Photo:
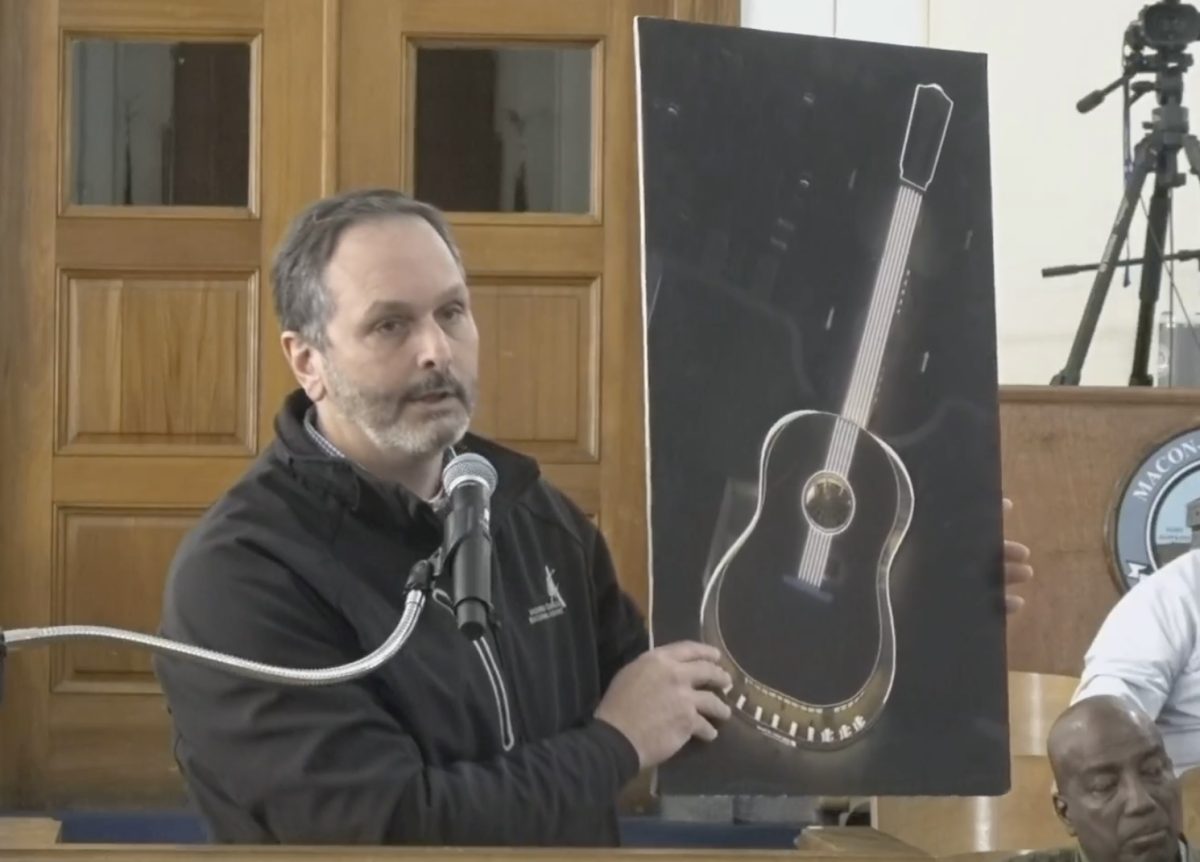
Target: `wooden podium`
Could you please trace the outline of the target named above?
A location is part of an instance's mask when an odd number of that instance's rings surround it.
[[[1008,633],[1008,670],[1074,676],[1081,674],[1084,654],[1105,616],[1121,595],[1114,577],[1107,533],[1111,508],[1125,479],[1140,460],[1165,439],[1200,424],[1200,390],[1114,387],[1007,386],[1000,389],[1000,402],[1003,490],[1014,502],[1014,510],[1006,526],[1008,535],[1032,547],[1036,576],[1034,582],[1018,590],[1028,600],[1022,612],[1009,620]]]
[[[108,862],[118,860],[141,862],[253,862],[257,860],[301,859],[307,862],[382,862],[388,860],[411,862],[516,862],[526,859],[541,862],[595,862],[612,859],[644,860],[648,862],[746,862],[752,860],[796,859],[805,862],[928,862],[930,856],[888,835],[863,827],[834,828],[824,827],[809,828],[797,838],[795,850],[751,850],[514,848],[494,849],[460,848],[267,846],[255,847],[219,845],[75,845],[58,843],[59,823],[49,818],[0,818],[0,860],[68,860],[74,862]]]

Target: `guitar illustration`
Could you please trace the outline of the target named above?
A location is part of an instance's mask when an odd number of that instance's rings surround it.
[[[899,181],[892,216],[844,402],[839,413],[801,409],[783,416],[769,429],[761,445],[756,506],[752,520],[717,563],[705,587],[700,610],[702,638],[721,649],[723,664],[735,682],[724,693],[739,717],[784,746],[833,750],[853,743],[880,718],[895,678],[895,626],[891,608],[890,577],[892,561],[910,526],[915,500],[908,471],[894,450],[868,428],[885,348],[905,279],[911,242],[925,193],[936,171],[953,104],[939,84],[916,85],[899,163]]]

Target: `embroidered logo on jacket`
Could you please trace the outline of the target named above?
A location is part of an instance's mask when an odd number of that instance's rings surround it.
[[[545,584],[548,600],[542,604],[530,608],[529,615],[530,624],[538,623],[563,614],[567,606],[563,599],[554,576],[554,569],[549,566],[545,566]]]

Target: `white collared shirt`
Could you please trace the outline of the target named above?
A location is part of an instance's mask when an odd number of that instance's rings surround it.
[[[1200,549],[1187,552],[1159,569],[1127,592],[1110,611],[1085,655],[1085,666],[1072,703],[1087,696],[1105,694],[1121,696],[1138,705],[1155,720],[1178,775],[1200,764],[1200,576]]]

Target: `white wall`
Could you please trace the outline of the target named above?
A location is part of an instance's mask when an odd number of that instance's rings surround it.
[[[743,26],[980,52],[988,54],[1000,382],[1044,384],[1064,363],[1093,277],[1089,274],[1043,280],[1041,267],[1095,261],[1101,253],[1121,194],[1121,112],[1119,91],[1088,115],[1079,115],[1073,106],[1080,97],[1120,74],[1120,39],[1144,3],[1128,0],[743,0]],[[1127,384],[1137,312],[1137,269],[1133,269],[1129,288],[1123,287],[1125,270],[1117,272],[1084,369],[1084,384]],[[1200,186],[1193,175],[1176,196],[1175,242],[1178,249],[1200,247]],[[1193,321],[1200,323],[1200,280],[1195,263],[1176,268],[1175,282]],[[1200,70],[1185,74],[1185,104],[1200,108]],[[1152,97],[1147,95],[1134,107],[1133,141],[1143,133],[1139,121],[1148,118]],[[1141,254],[1145,213],[1138,211],[1131,234],[1136,257]],[[1158,310],[1166,312],[1172,299],[1166,277]],[[1157,354],[1151,351],[1150,371],[1156,371]],[[1183,323],[1182,311],[1176,302],[1175,320]]]
[[[812,35],[833,36],[898,44],[926,45],[928,41],[929,0],[742,0],[742,26],[753,28]],[[958,0],[968,7],[981,0]]]

